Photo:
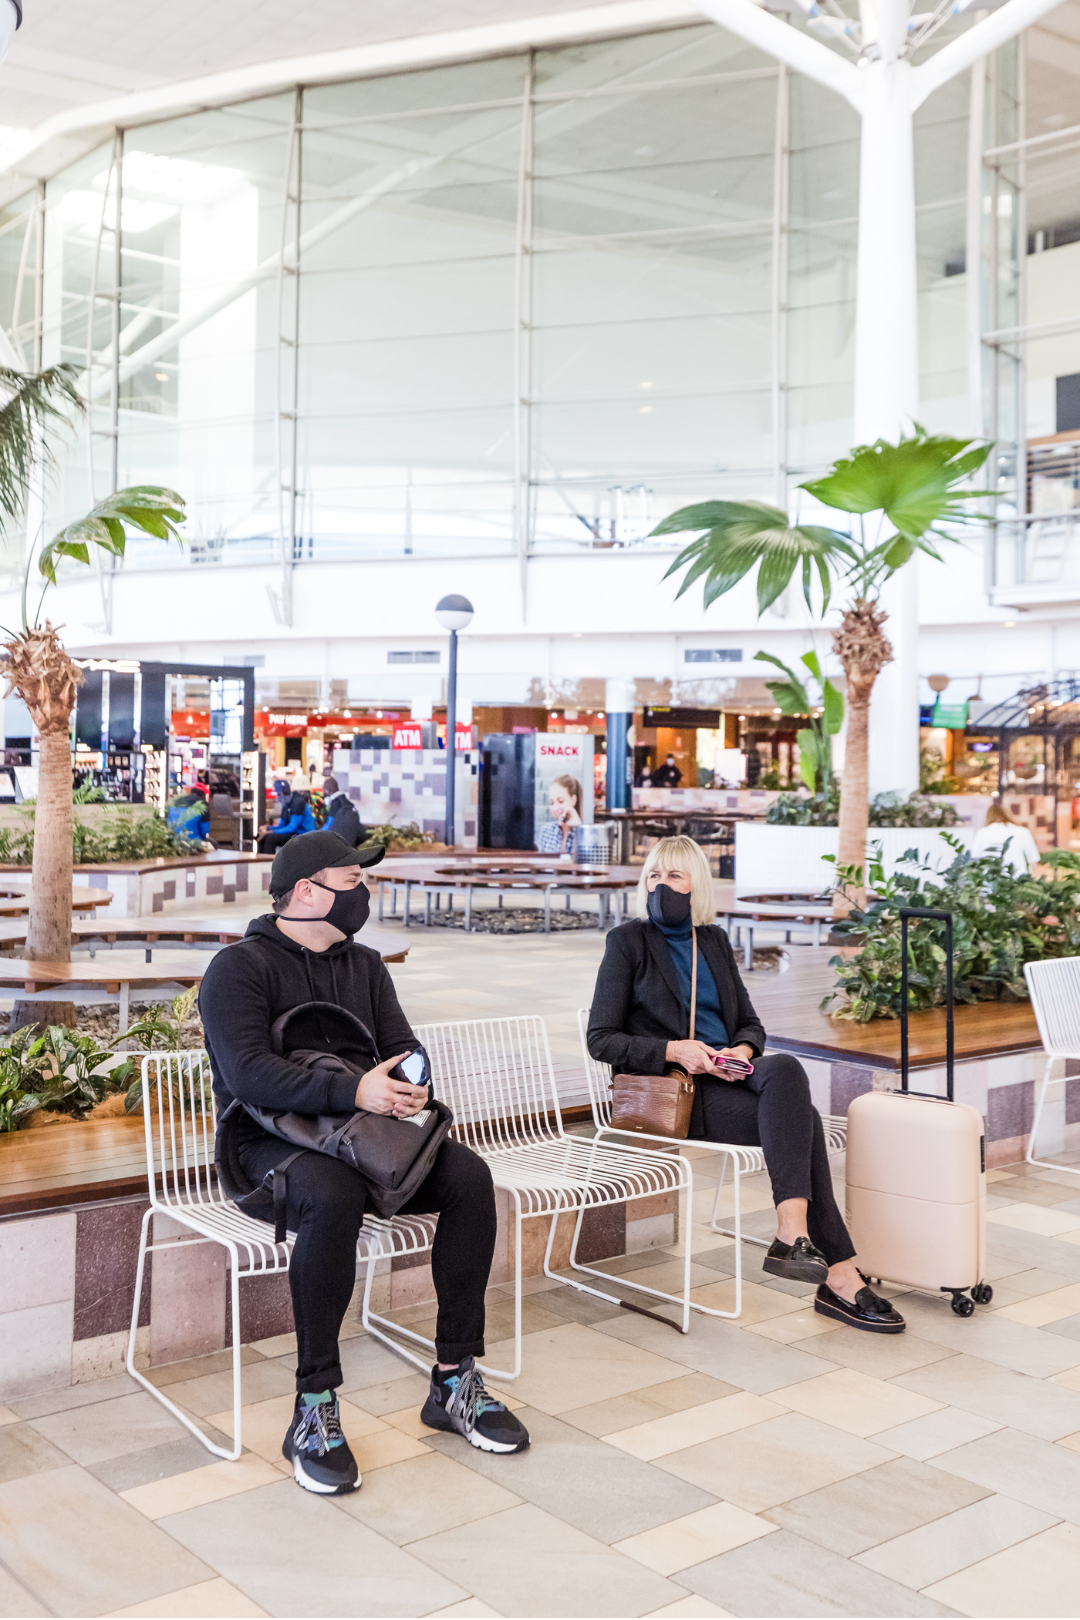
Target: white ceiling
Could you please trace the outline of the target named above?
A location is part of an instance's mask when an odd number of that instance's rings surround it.
[[[181,0],[24,0],[24,21],[0,74],[0,125],[30,128],[59,111],[122,93],[275,59],[580,9],[581,0]],[[606,0],[587,0],[594,7]]]

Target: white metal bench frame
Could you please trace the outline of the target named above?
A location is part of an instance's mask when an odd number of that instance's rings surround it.
[[[198,1049],[175,1053],[152,1053],[142,1060],[142,1081],[150,1206],[143,1217],[126,1362],[128,1373],[161,1403],[215,1456],[234,1461],[242,1454],[240,1284],[241,1278],[287,1272],[294,1234],[288,1234],[285,1244],[275,1244],[269,1224],[243,1214],[222,1192],[213,1173],[216,1114],[206,1052]],[[228,1449],[217,1444],[134,1363],[146,1254],[211,1242],[226,1248],[229,1258],[232,1327],[233,1445]],[[357,1259],[367,1265],[365,1300],[369,1294],[377,1260],[401,1254],[427,1252],[434,1238],[435,1216],[406,1216],[383,1221],[367,1213],[358,1243]],[[155,1215],[168,1216],[194,1235],[149,1242],[150,1222]]]
[[[522,1293],[521,1244],[523,1220],[546,1217],[551,1221],[544,1257],[544,1276],[617,1305],[620,1297],[552,1270],[551,1259],[560,1214],[577,1212],[569,1259],[570,1269],[620,1283],[682,1309],[681,1332],[690,1331],[690,1256],[685,1261],[681,1295],[643,1286],[577,1262],[576,1255],[585,1211],[671,1192],[680,1196],[688,1219],[692,1180],[687,1162],[680,1155],[571,1135],[564,1128],[544,1020],[536,1015],[430,1024],[415,1030],[430,1054],[435,1093],[455,1111],[454,1137],[487,1161],[496,1187],[507,1192],[513,1213],[514,1366],[508,1370],[487,1369],[493,1377],[513,1379],[520,1374]],[[362,1322],[367,1330],[420,1367],[428,1365],[389,1335],[394,1334],[433,1350],[430,1340],[370,1311],[368,1278]]]
[[[710,1220],[711,1230],[734,1240],[735,1309],[724,1312],[692,1301],[693,1308],[708,1314],[736,1319],[742,1312],[742,1244],[747,1243],[767,1249],[771,1241],[741,1232],[741,1177],[766,1170],[764,1155],[760,1147],[715,1142],[696,1138],[686,1140],[685,1145],[720,1155],[722,1159]],[[593,1118],[597,1136],[619,1136],[634,1141],[653,1141],[681,1147],[685,1143],[670,1138],[620,1130],[612,1125],[610,1091],[611,1067],[592,1058],[588,1048],[587,1029],[590,1007],[578,1008],[578,1024],[582,1055]],[[846,1119],[831,1115],[822,1115],[827,1151],[831,1153],[843,1151],[846,1145]],[[719,1202],[730,1163],[734,1196],[733,1228],[718,1224]],[[686,1249],[690,1255],[690,1225],[686,1229]]]
[[[1026,963],[1024,971],[1034,1013],[1047,1058],[1034,1112],[1025,1161],[1034,1166],[1080,1175],[1080,1168],[1039,1159],[1034,1156],[1038,1132],[1050,1084],[1064,1084],[1071,1076],[1052,1077],[1053,1066],[1059,1059],[1080,1059],[1080,956]]]

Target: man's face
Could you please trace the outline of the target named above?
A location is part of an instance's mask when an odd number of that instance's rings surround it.
[[[673,754],[668,754],[666,762],[669,766],[674,765],[675,762]]]
[[[363,869],[357,865],[325,869],[315,874],[313,879],[300,879],[294,891],[294,899],[310,912],[313,919],[321,918],[327,914],[334,902],[333,894],[326,890],[341,891],[354,889],[366,882]]]

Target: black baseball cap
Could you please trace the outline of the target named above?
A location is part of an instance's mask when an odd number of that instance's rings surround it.
[[[323,869],[354,865],[362,867],[374,866],[384,858],[386,848],[378,843],[355,849],[333,831],[324,829],[293,836],[275,855],[271,870],[270,892],[272,896],[287,894],[300,879],[311,878]]]

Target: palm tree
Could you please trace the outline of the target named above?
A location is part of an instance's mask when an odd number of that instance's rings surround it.
[[[21,629],[5,631],[8,639],[0,644],[8,695],[17,690],[41,734],[30,913],[26,949],[28,960],[62,962],[70,961],[73,809],[70,731],[72,713],[83,674],[64,649],[56,627],[40,618],[46,592],[56,584],[56,569],[61,557],[89,565],[92,546],[115,558],[124,555],[128,525],[161,539],[182,541],[173,524],[184,519],[183,499],[168,489],[139,485],[116,492],[97,504],[88,515],[63,529],[37,556],[37,571],[43,583],[33,616],[28,608],[35,550],[32,536],[28,536],[21,599]],[[46,436],[49,427],[70,421],[70,411],[83,409],[74,383],[75,367],[63,364],[30,375],[0,367],[0,390],[6,398],[0,410],[0,516],[16,518],[25,505],[33,470],[52,464]],[[71,1002],[16,1002],[11,1021],[12,1030],[27,1022],[75,1025],[75,1008]]]
[[[846,597],[832,645],[845,673],[848,724],[839,819],[839,865],[864,866],[868,810],[869,705],[874,683],[883,666],[892,660],[892,650],[883,628],[888,615],[878,606],[882,585],[920,551],[940,561],[937,542],[957,539],[942,526],[981,521],[968,512],[966,502],[991,492],[964,487],[989,454],[990,443],[928,434],[919,424],[896,444],[883,440],[855,448],[823,477],[799,486],[824,505],[857,518],[846,530],[810,524],[791,524],[786,513],[763,502],[707,502],[681,509],[657,525],[654,536],[695,530],[699,536],[679,553],[664,577],[683,571],[678,596],[703,577],[706,608],[756,568],[758,616],[779,598],[799,568],[804,597],[811,612],[813,575],[818,575],[820,614],[826,613],[834,593],[842,588]],[[850,909],[849,903],[838,901],[838,911]]]

